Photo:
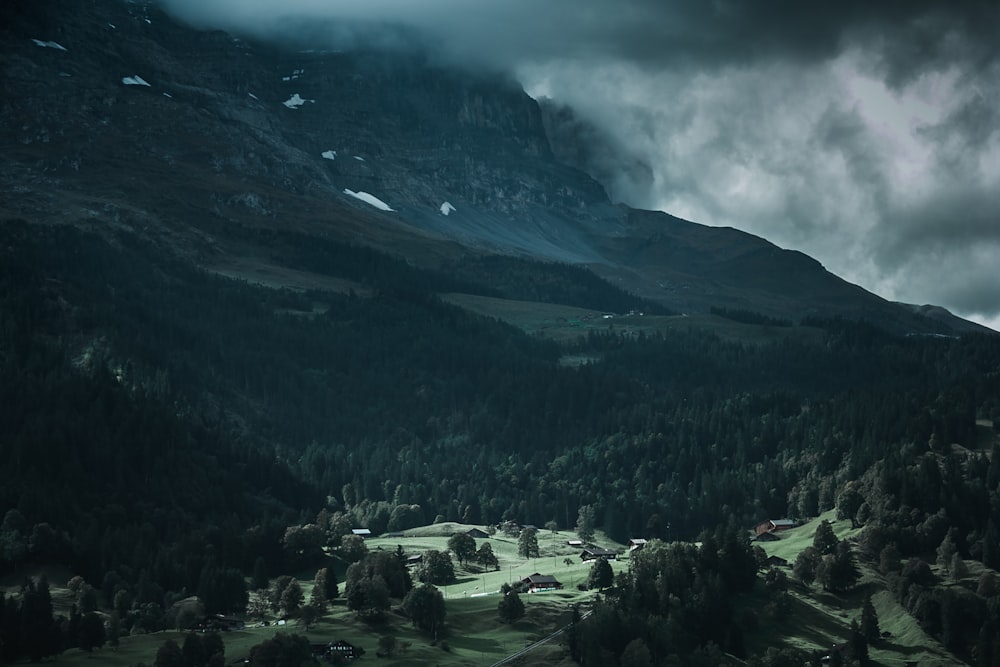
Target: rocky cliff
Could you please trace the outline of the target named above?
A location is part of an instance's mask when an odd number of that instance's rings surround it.
[[[660,213],[636,211],[609,203],[602,187],[583,172],[560,161],[586,147],[568,145],[579,135],[558,132],[516,83],[502,77],[443,68],[414,55],[299,51],[181,25],[152,4],[110,0],[37,2],[14,0],[0,8],[0,98],[0,179],[5,196],[0,208],[3,218],[139,231],[169,250],[206,266],[269,252],[247,241],[246,230],[277,228],[372,245],[431,267],[466,253],[500,253],[583,265],[618,285],[681,312],[705,311],[714,306],[747,309],[794,319],[811,314],[864,317],[899,331],[952,333],[977,327],[940,311],[932,318],[883,300],[828,273],[816,261],[735,230],[704,227]]]

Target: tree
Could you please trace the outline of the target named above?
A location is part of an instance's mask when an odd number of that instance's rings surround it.
[[[368,552],[366,544],[361,536],[351,534],[343,537],[341,541],[340,551],[343,558],[351,563],[358,562],[362,560]]]
[[[964,560],[962,559],[960,554],[956,552],[952,557],[952,559],[949,571],[953,582],[958,582],[969,575],[969,569]]]
[[[793,565],[793,572],[805,586],[809,586],[815,580],[821,557],[815,547],[807,547],[799,553]]]
[[[943,569],[948,571],[952,564],[952,559],[958,551],[953,539],[952,531],[948,531],[937,548],[936,552],[937,560],[937,565]]]
[[[537,558],[539,555],[539,548],[537,538],[537,530],[529,527],[523,529],[518,541],[518,555],[522,558]]]
[[[423,584],[410,590],[403,601],[403,609],[410,617],[412,624],[419,629],[436,638],[438,631],[445,621],[445,607],[443,595],[437,588],[429,584]]]
[[[576,532],[578,536],[583,542],[588,543],[593,541],[595,535],[596,521],[596,511],[593,505],[584,505],[579,508],[576,528]]]
[[[307,632],[311,626],[322,616],[323,608],[318,605],[310,604],[301,607],[298,611],[297,618],[299,623]]]
[[[95,611],[91,611],[84,614],[81,618],[78,633],[78,646],[84,651],[89,652],[94,648],[99,648],[104,645],[106,638],[105,627],[102,619]]]
[[[264,589],[258,589],[249,595],[246,615],[259,621],[263,621],[266,614],[270,607],[269,592]]]
[[[614,579],[614,574],[611,566],[606,558],[602,557],[595,561],[590,570],[588,577],[588,587],[591,588],[603,589],[612,586]]]
[[[837,497],[836,502],[836,515],[838,519],[850,519],[852,524],[852,528],[856,528],[858,524],[857,519],[858,512],[861,506],[865,502],[863,496],[858,492],[853,483],[848,483]]]
[[[861,633],[869,643],[874,642],[880,638],[881,632],[878,621],[877,614],[872,602],[871,594],[867,594],[864,599],[861,616],[860,629]]]
[[[378,657],[392,657],[395,655],[397,648],[397,638],[393,635],[381,635],[378,642],[379,649],[377,653]]]
[[[476,554],[476,546],[474,538],[467,534],[463,533],[459,533],[452,536],[448,542],[448,548],[454,553],[460,564],[463,564],[472,560]]]
[[[322,554],[322,546],[326,538],[325,532],[318,526],[314,524],[309,524],[298,526],[288,526],[282,539],[282,543],[290,562],[294,564],[309,562]]]
[[[312,664],[312,650],[308,639],[304,636],[295,634],[291,635],[279,631],[272,638],[252,647],[250,651],[250,667],[298,667],[302,665]]]
[[[501,597],[497,608],[500,619],[504,622],[509,624],[524,616],[525,612],[524,605],[517,592],[513,590],[505,583],[501,590]]]
[[[813,542],[813,546],[820,555],[833,554],[839,541],[834,532],[831,524],[824,519],[815,530]]]
[[[652,656],[645,642],[640,638],[636,638],[629,643],[625,648],[620,659],[619,663],[621,667],[647,667],[653,664]]]
[[[168,639],[160,647],[157,651],[154,663],[155,667],[186,667],[186,661],[180,646],[172,639]]]
[[[554,520],[550,520],[544,524],[545,530],[549,530],[553,534],[558,533],[559,527],[558,523]]]
[[[442,552],[435,550],[430,550],[425,553],[419,576],[420,582],[436,585],[443,585],[451,583],[455,578],[454,567],[451,558],[446,552]]]
[[[490,542],[483,542],[480,546],[476,553],[476,561],[485,568],[490,568],[499,569],[499,560],[493,551]]]
[[[211,632],[203,635],[202,640],[205,652],[209,659],[211,666],[211,660],[216,657],[224,657],[225,653],[225,647],[224,642],[221,636],[218,632]]]
[[[310,596],[310,605],[316,606],[324,610],[328,601],[326,594],[327,587],[326,580],[328,573],[328,568],[323,568],[319,569],[314,576],[314,581]]]
[[[204,643],[201,637],[193,632],[189,632],[185,637],[182,647],[182,652],[186,663],[188,667],[205,667],[209,657],[206,653]]]
[[[288,583],[281,595],[280,600],[280,609],[287,615],[291,617],[297,613],[304,600],[304,593],[297,579],[292,578]]]
[[[345,595],[348,608],[355,612],[361,617],[367,619],[379,619],[390,607],[390,595],[388,586],[382,576],[369,571],[360,563],[355,563],[348,568],[345,586]]]
[[[846,591],[853,587],[860,577],[860,572],[854,562],[849,543],[844,541],[837,544],[835,554],[823,556],[816,570],[816,578],[826,590],[838,592]]]

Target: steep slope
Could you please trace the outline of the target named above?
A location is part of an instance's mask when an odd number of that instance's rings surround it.
[[[43,4],[17,0],[3,6],[0,183],[11,195],[0,207],[0,215],[38,222],[128,226],[205,266],[226,265],[247,256],[288,263],[257,245],[247,230],[275,228],[371,245],[402,255],[418,265],[436,267],[470,253],[498,253],[583,265],[623,288],[680,312],[704,312],[713,307],[742,308],[796,320],[812,314],[866,318],[897,332],[959,332],[979,328],[949,315],[931,319],[907,307],[887,302],[831,275],[814,261],[735,230],[703,227],[668,216],[611,205],[599,183],[554,158],[539,107],[514,83],[499,76],[452,71],[399,55],[284,50],[180,25],[148,3],[54,1]]]

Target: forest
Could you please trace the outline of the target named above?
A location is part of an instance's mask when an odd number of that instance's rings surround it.
[[[287,574],[296,556],[286,540],[289,527],[315,524],[338,539],[331,525],[368,527],[374,534],[447,520],[483,525],[504,522],[571,527],[585,505],[596,513],[596,525],[618,542],[639,536],[673,543],[651,553],[648,573],[635,572],[587,623],[632,624],[633,633],[595,632],[573,650],[583,655],[623,655],[622,638],[664,637],[656,655],[702,651],[711,643],[738,653],[739,637],[691,634],[700,617],[669,616],[669,594],[658,601],[646,595],[659,572],[717,566],[718,554],[692,551],[672,542],[712,534],[727,567],[755,568],[744,533],[763,517],[809,518],[832,508],[866,528],[859,552],[896,575],[896,594],[928,631],[975,664],[997,664],[1000,654],[982,643],[978,627],[1000,628],[997,598],[974,591],[958,600],[940,593],[912,562],[942,549],[1000,569],[1000,456],[994,425],[1000,425],[1000,335],[896,337],[863,322],[815,317],[804,323],[773,322],[739,309],[719,315],[762,326],[819,328],[822,342],[741,343],[693,329],[632,337],[610,329],[561,345],[443,302],[436,293],[458,291],[623,312],[649,305],[571,267],[500,259],[469,260],[437,275],[373,250],[279,234],[267,242],[275,256],[295,267],[355,281],[371,294],[275,290],[211,274],[127,231],[105,235],[7,220],[0,228],[0,469],[0,575],[51,562],[66,566],[101,593],[96,605],[116,611],[124,631],[169,627],[168,609],[192,591],[218,612],[245,611],[248,579]],[[671,584],[674,596],[695,586],[715,586],[706,602],[746,584],[741,575],[716,571]],[[10,622],[3,625],[3,661],[28,655]],[[0,606],[9,619],[41,593],[28,590]],[[560,363],[570,353],[595,360],[577,367]],[[648,630],[656,619],[676,626],[664,635]]]

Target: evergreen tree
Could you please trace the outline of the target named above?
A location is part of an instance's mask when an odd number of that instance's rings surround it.
[[[539,548],[537,538],[537,530],[529,527],[523,529],[518,541],[518,555],[523,559],[536,558],[539,556]]]
[[[310,605],[315,606],[321,609],[325,609],[328,601],[326,594],[327,587],[326,580],[328,573],[328,568],[320,568],[314,576],[314,581],[310,596]]]
[[[861,616],[860,629],[861,633],[869,644],[873,643],[879,639],[881,635],[881,631],[879,627],[876,611],[872,602],[872,597],[870,592],[864,599]]]
[[[501,590],[501,597],[497,608],[500,619],[504,622],[509,624],[524,616],[525,610],[524,605],[517,592],[513,590],[505,583]]]
[[[590,543],[594,540],[596,525],[596,510],[593,505],[584,505],[579,508],[576,526],[576,532],[579,538],[585,543]]]
[[[831,524],[827,520],[822,520],[814,533],[813,546],[821,556],[834,553],[839,541],[834,532]]]

